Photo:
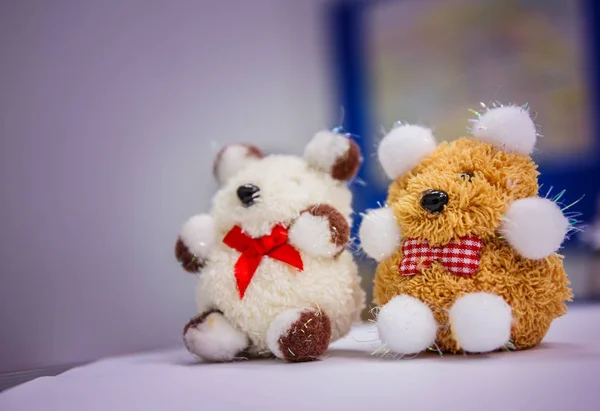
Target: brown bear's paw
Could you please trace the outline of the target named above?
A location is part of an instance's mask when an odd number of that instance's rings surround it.
[[[359,236],[362,250],[370,257],[380,262],[389,258],[400,247],[401,241],[401,231],[396,219],[391,208],[387,207],[383,207],[375,210],[369,210],[362,216],[362,220],[359,231]]]
[[[228,322],[220,311],[215,310],[211,310],[192,318],[185,326],[183,332],[183,337],[184,343],[189,352],[201,359],[208,361],[230,361],[238,357],[249,346],[249,340],[247,335],[234,327]]]
[[[331,339],[331,323],[329,317],[323,311],[310,309],[302,310],[292,310],[285,311],[277,316],[271,324],[267,333],[267,343],[270,349],[277,357],[290,362],[303,362],[315,360],[319,357],[324,354],[328,347]]]
[[[377,327],[380,339],[391,352],[398,354],[417,354],[433,345],[435,341],[438,329],[438,324],[429,306],[418,299],[407,295],[399,295],[392,299],[380,309],[377,320]]]
[[[494,351],[504,346],[509,342],[513,320],[511,307],[505,302],[503,298],[494,294],[482,292],[477,292],[464,295],[456,300],[450,310],[450,322],[452,334],[458,345],[464,352],[481,353]]]

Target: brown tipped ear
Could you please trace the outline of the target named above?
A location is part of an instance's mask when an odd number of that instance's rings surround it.
[[[231,144],[224,147],[220,150],[215,159],[213,166],[213,174],[220,185],[223,185],[228,179],[232,177],[249,164],[264,157],[262,151],[255,146],[248,144],[239,143],[237,144]]]
[[[328,131],[321,131],[316,134],[308,144],[305,149],[304,157],[309,165],[329,174],[334,178],[338,180],[351,180],[356,174],[362,161],[362,157],[358,145],[352,140],[344,135]]]

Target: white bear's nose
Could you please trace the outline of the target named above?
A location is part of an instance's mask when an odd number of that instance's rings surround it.
[[[254,205],[257,197],[258,199],[260,188],[252,184],[244,184],[246,185],[239,186],[237,190],[237,195],[241,202],[242,202],[243,206],[248,207]]]

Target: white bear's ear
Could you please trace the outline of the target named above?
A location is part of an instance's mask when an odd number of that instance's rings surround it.
[[[345,135],[337,132],[325,130],[317,133],[305,147],[304,155],[305,159],[309,165],[331,175],[334,178],[338,180],[351,180],[356,174],[362,161],[360,149],[356,143]]]
[[[262,158],[263,154],[260,149],[252,145],[239,143],[237,144],[231,144],[224,147],[220,150],[215,159],[213,167],[213,173],[218,183],[222,185],[229,179],[249,164]]]
[[[388,177],[394,180],[411,170],[415,166],[425,157],[433,152],[436,148],[437,144],[431,130],[420,126],[404,124],[392,129],[382,140],[378,148],[378,155],[379,161]]]
[[[493,144],[503,151],[525,155],[530,155],[534,148],[537,138],[536,128],[526,108],[512,105],[513,106],[503,106],[490,109],[473,120],[472,133],[475,138],[481,141]]]

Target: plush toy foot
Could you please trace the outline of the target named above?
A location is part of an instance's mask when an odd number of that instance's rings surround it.
[[[401,295],[395,297],[382,307],[379,312],[377,320],[377,327],[381,341],[393,352],[399,354],[416,354],[430,347],[435,341],[438,329],[438,325],[430,308],[423,302],[413,297],[406,295]]]
[[[249,344],[249,340],[247,335],[232,326],[219,311],[213,310],[204,313],[192,318],[184,328],[183,337],[185,345],[189,352],[202,359],[208,361],[231,361],[247,348]]]
[[[272,322],[267,333],[267,343],[269,348],[278,358],[292,362],[302,362],[314,360],[325,353],[329,345],[331,337],[331,325],[329,317],[323,312],[310,309],[304,310],[287,310],[277,316]]]
[[[493,351],[505,345],[510,339],[512,320],[511,308],[502,297],[490,293],[480,292],[465,295],[456,300],[450,311],[450,318],[451,328],[455,339],[461,349],[467,352],[480,353]]]

